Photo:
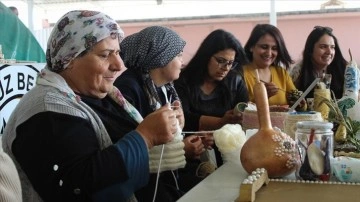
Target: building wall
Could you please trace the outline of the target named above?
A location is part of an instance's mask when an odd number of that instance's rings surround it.
[[[350,48],[354,58],[360,66],[360,9],[353,9],[349,11],[348,9],[335,9],[333,10],[278,13],[277,20],[277,26],[281,31],[285,40],[288,49],[295,62],[302,58],[301,57],[307,36],[316,25],[327,26],[333,28],[333,32],[338,39],[339,45],[345,58],[349,60],[348,48]],[[163,25],[171,28],[180,34],[187,42],[184,52],[184,57],[185,63],[190,59],[197,49],[202,40],[212,31],[220,28],[232,32],[240,41],[244,46],[248,38],[253,27],[259,23],[269,23],[269,18],[267,14],[229,16],[213,17],[204,17],[200,19],[170,19],[154,20],[145,22],[118,22],[127,35],[137,32],[146,27],[152,25]]]

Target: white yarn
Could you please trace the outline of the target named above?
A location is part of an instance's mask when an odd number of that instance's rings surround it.
[[[240,124],[226,124],[221,128],[217,130],[213,133],[215,143],[219,149],[220,153],[221,152],[224,163],[231,162],[239,164],[240,162],[240,152],[242,147],[246,141],[246,136]]]
[[[239,124],[227,124],[222,127],[214,132],[213,134],[215,142],[221,153],[226,153],[235,151],[242,147],[246,140],[245,132],[242,129],[241,125]]]
[[[184,145],[183,140],[182,131],[179,125],[179,123],[176,124],[178,128],[174,138],[172,141],[164,145],[164,149],[161,161],[160,169],[160,173],[161,172],[169,170],[175,170],[179,168],[184,168],[186,163],[185,156]],[[149,151],[149,159],[150,173],[157,173],[158,171],[158,167],[160,162],[160,158],[162,149],[162,145],[158,145],[160,146],[155,146],[151,149]]]

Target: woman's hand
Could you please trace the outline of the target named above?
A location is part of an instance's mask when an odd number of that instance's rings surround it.
[[[270,82],[266,83],[265,84],[265,85],[267,92],[269,98],[277,94],[279,90],[279,89],[274,83]]]
[[[175,111],[176,115],[177,120],[178,118],[179,124],[181,129],[183,129],[185,122],[185,120],[183,112],[180,101],[178,100],[177,100],[172,103],[172,109]]]
[[[232,109],[227,111],[226,111],[223,117],[221,118],[223,123],[222,125],[229,124],[240,124],[242,120],[242,113],[234,113],[234,110]]]
[[[210,149],[210,150],[212,149],[214,144],[214,140],[213,133],[205,133],[202,137],[201,135],[202,142],[204,146],[206,149]]]
[[[184,149],[185,151],[185,157],[188,159],[200,159],[200,155],[205,151],[204,145],[201,139],[201,137],[195,135],[191,135],[187,137],[183,139],[183,141],[185,145]]]
[[[162,107],[146,116],[142,122],[137,126],[136,130],[145,140],[149,149],[156,145],[164,144],[171,141],[178,130],[177,125],[176,111],[170,109],[170,104],[167,104]]]

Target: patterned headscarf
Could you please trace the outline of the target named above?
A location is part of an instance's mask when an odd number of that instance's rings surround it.
[[[157,107],[157,102],[161,103],[155,86],[149,75],[149,70],[164,67],[176,57],[183,49],[186,43],[177,33],[167,27],[159,26],[151,26],[127,37],[120,43],[121,55],[126,67],[129,69],[134,69],[141,73],[148,95],[151,107],[154,111]],[[170,93],[174,101],[175,100],[179,100],[178,96],[172,83],[169,83],[164,86]]]
[[[119,37],[119,41],[123,39],[124,33],[115,21],[105,14],[97,11],[79,10],[71,11],[67,13],[62,17],[59,20],[55,25],[49,38],[46,53],[47,68],[54,72],[59,72],[65,69],[71,61],[84,51],[92,48],[96,44],[102,40],[110,36],[114,37]]]

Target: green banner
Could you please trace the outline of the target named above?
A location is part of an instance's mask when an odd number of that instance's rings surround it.
[[[15,59],[18,61],[34,61],[38,63],[43,63],[46,61],[44,52],[40,45],[29,29],[25,26],[17,16],[13,14],[11,10],[6,6],[0,2],[0,42],[5,59]]]

